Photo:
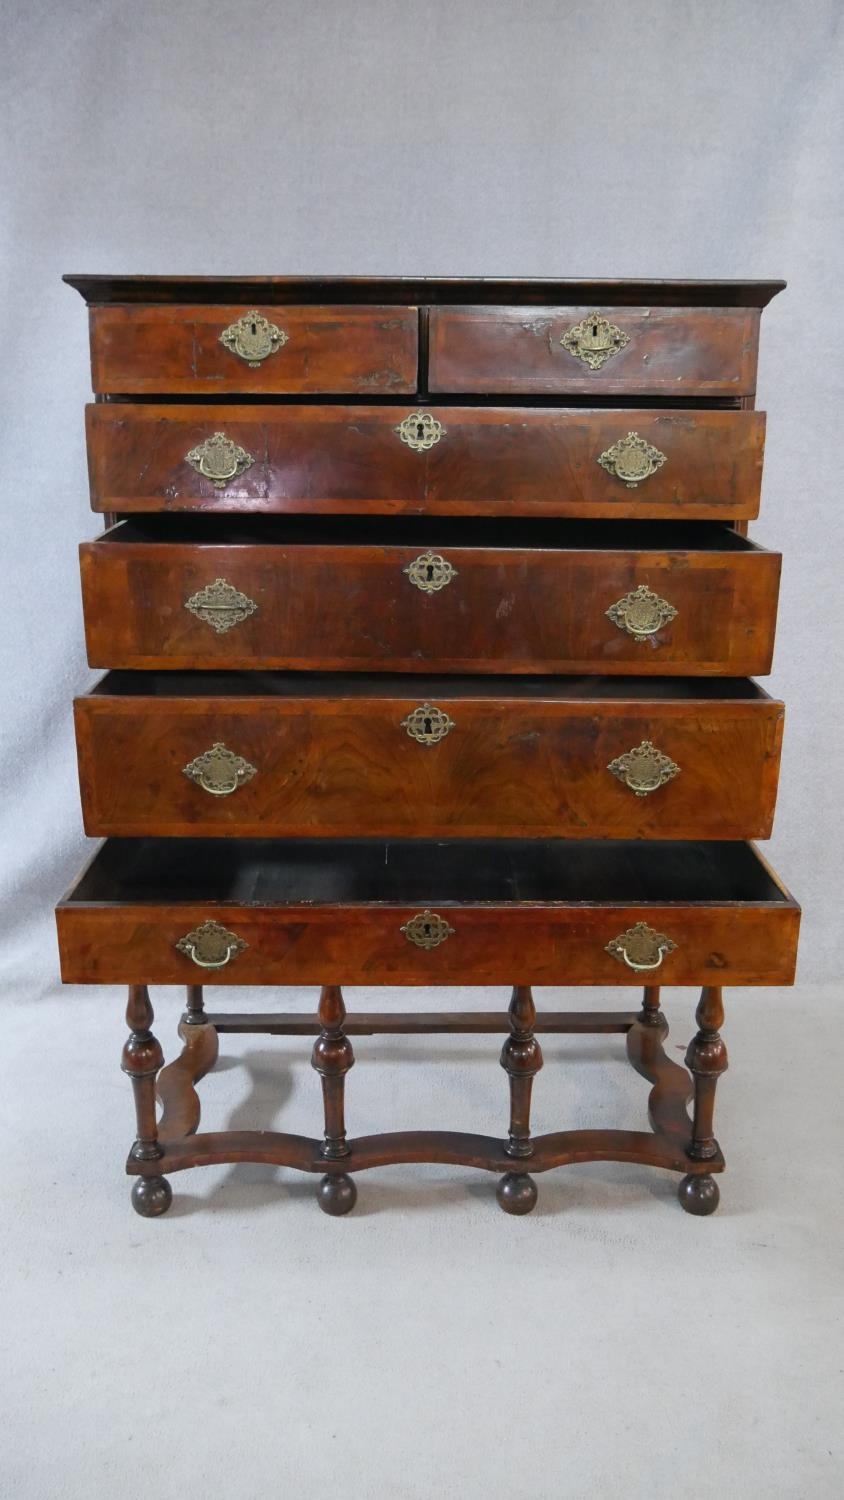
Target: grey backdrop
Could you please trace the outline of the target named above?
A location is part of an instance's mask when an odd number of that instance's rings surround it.
[[[786,554],[773,689],[789,704],[779,809],[771,856],[806,908],[800,973],[808,981],[838,975],[843,706],[837,680],[841,653],[842,247],[842,6],[833,0],[794,4],[747,0],[552,3],[548,0],[428,0],[424,3],[171,0],[5,0],[2,10],[2,294],[0,298],[3,542],[0,720],[1,974],[21,998],[54,987],[57,961],[50,908],[87,853],[79,817],[70,702],[93,679],[84,663],[76,543],[99,529],[88,508],[82,409],[90,388],[84,304],[59,279],[63,271],[715,277],[787,277],[791,285],[764,315],[758,403],[770,412],[762,517],[751,534]]]

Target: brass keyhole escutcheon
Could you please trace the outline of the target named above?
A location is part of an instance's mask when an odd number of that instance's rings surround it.
[[[258,368],[264,360],[288,342],[289,335],[265,317],[255,308],[243,314],[240,318],[223,330],[218,339],[228,350],[241,358],[252,368]]]
[[[456,932],[439,914],[426,909],[401,926],[400,930],[409,942],[425,950],[431,950],[439,946]]]
[[[457,570],[441,555],[428,551],[415,559],[402,570],[416,588],[425,593],[431,595],[446,587],[457,575]]]
[[[256,612],[259,606],[246,595],[220,577],[190,597],[184,602],[184,607],[219,634],[224,634]]]
[[[560,345],[576,358],[580,359],[590,370],[600,370],[606,362],[617,354],[630,343],[630,336],[597,312],[592,312],[579,323],[570,328],[559,340]]]
[[[422,746],[435,746],[455,727],[454,723],[444,711],[426,702],[412,711],[402,722],[402,726],[410,737]]]
[[[427,452],[441,440],[445,433],[445,429],[440,421],[427,411],[418,411],[406,417],[394,430],[399,437],[412,451]]]

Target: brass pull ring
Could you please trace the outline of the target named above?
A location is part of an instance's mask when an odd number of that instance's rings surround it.
[[[638,796],[643,797],[660,788],[680,772],[680,767],[648,740],[643,740],[639,745],[610,762],[606,768]]]
[[[176,949],[191,959],[194,964],[203,969],[210,970],[221,969],[248,946],[246,942],[220,924],[212,920],[208,920],[196,929],[183,936],[175,944]]]
[[[217,431],[185,455],[185,460],[203,477],[210,479],[217,488],[222,488],[233,478],[246,471],[254,462],[253,455],[230,439],[221,431]]]
[[[220,797],[231,795],[256,774],[256,768],[242,757],[235,754],[220,742],[216,742],[212,747],[183,768],[183,773],[210,795]]]
[[[677,945],[667,936],[656,931],[643,922],[638,923],[606,944],[605,951],[636,972],[648,972],[658,969],[661,965],[665,956],[675,950]]]

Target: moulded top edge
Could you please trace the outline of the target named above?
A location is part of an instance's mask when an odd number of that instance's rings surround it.
[[[518,278],[362,277],[194,276],[67,274],[62,279],[77,290],[89,305],[180,302],[219,303],[259,302],[265,305],[292,303],[448,304],[575,305],[595,301],[604,306],[666,305],[764,307],[787,283],[782,280],[738,280]]]

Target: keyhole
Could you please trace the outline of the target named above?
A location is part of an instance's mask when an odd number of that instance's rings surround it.
[[[423,440],[425,430],[423,422],[419,421],[416,426],[416,440]]]
[[[433,564],[429,563],[428,562],[426,570],[427,576],[427,580],[431,581],[434,577],[434,569]]]
[[[424,730],[425,734],[430,735],[433,733],[432,726],[432,719],[427,715],[424,719]]]
[[[595,322],[592,327],[592,334],[593,338],[597,338],[598,334],[598,326]]]
[[[250,326],[252,336],[257,336],[257,324],[253,321]]]
[[[424,931],[426,936],[430,936],[432,931],[432,926],[430,922],[424,922]]]

